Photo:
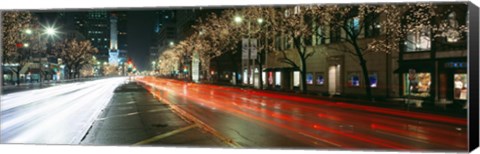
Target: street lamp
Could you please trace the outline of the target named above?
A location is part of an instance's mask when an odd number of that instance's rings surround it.
[[[259,24],[262,24],[264,20],[262,18],[258,18],[257,21]]]
[[[23,46],[23,47],[28,48],[29,46],[29,44],[28,43],[24,43]]]
[[[47,27],[45,31],[47,35],[51,36],[55,36],[57,32],[56,29],[55,29],[52,27]]]
[[[155,71],[156,62],[154,61],[151,62],[152,66],[152,71]]]
[[[234,19],[235,22],[238,23],[242,22],[242,18],[239,16],[235,16]]]
[[[249,20],[247,20],[247,32],[248,38],[247,36],[248,44],[248,57],[247,62],[248,67],[247,76],[247,84],[248,86],[251,82],[255,87],[254,80],[256,79],[252,76],[254,76],[254,72],[252,72],[251,64],[252,66],[253,64],[253,70],[255,67],[255,60],[254,58],[252,62],[251,55],[252,54],[251,51],[250,46],[251,40],[250,42],[251,30],[251,21]],[[237,23],[241,23],[243,19],[239,16],[235,16],[234,19],[235,22]],[[257,18],[257,22],[258,24],[262,24],[264,21],[264,19],[262,18]],[[242,64],[242,72],[244,68],[243,67],[244,65]],[[253,81],[250,81],[251,76]],[[243,64],[243,61],[242,62]]]
[[[169,44],[170,46],[174,46],[174,42],[172,41],[170,41]]]
[[[26,29],[25,32],[25,33],[30,35],[31,34],[34,32],[30,29]]]

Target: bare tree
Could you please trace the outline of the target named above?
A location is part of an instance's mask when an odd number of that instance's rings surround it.
[[[93,63],[92,58],[93,60],[93,55],[99,51],[94,47],[92,45],[88,40],[83,41],[79,41],[75,39],[67,39],[62,42],[56,44],[55,47],[56,53],[55,51],[56,56],[62,59],[69,71],[69,78],[77,78],[80,72],[80,70],[84,65]]]
[[[20,72],[23,67],[32,62],[32,56],[35,54],[40,54],[44,51],[42,47],[43,42],[40,38],[41,33],[38,29],[38,23],[35,17],[34,17],[28,12],[3,12],[2,15],[2,64],[13,64],[17,67],[10,67],[10,71],[16,74],[17,81],[17,85],[21,84],[20,83]]]
[[[238,33],[235,33],[236,28],[232,27],[233,22],[230,17],[232,11],[228,10],[222,13],[222,17],[212,13],[205,21],[200,20],[197,25],[193,26],[197,32],[191,37],[193,38],[189,41],[191,45],[193,45],[192,49],[198,53],[202,66],[204,74],[206,74],[207,78],[211,80],[211,74],[209,73],[210,63],[212,59],[221,55],[227,52],[234,51],[234,47],[236,46],[239,41]]]
[[[295,69],[299,70],[301,74],[301,88],[300,86],[302,94],[307,92],[306,76],[307,70],[307,65],[306,61],[316,53],[317,49],[311,47],[311,50],[307,50],[311,43],[310,39],[314,32],[315,28],[319,26],[315,24],[315,14],[312,13],[312,9],[308,6],[294,6],[296,7],[291,7],[277,11],[274,17],[270,21],[272,24],[272,30],[276,35],[278,37],[282,37],[288,40],[289,44],[292,44],[295,50],[296,56],[293,57],[288,55],[291,50],[283,50],[281,49],[277,51],[282,55],[281,62],[285,63],[289,65]]]

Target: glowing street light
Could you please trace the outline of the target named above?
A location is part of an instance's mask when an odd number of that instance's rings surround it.
[[[26,29],[25,32],[27,34],[32,34],[34,32],[30,29]]]
[[[170,41],[169,44],[170,46],[174,46],[174,42],[172,41]]]
[[[24,43],[23,45],[26,49],[27,47],[28,49],[29,45],[28,43]]]
[[[261,24],[265,21],[261,18],[258,18],[257,21],[260,25]]]
[[[45,30],[46,34],[50,36],[55,36],[57,32],[55,28],[51,27],[47,27]]]
[[[242,22],[242,18],[239,16],[235,16],[234,20],[237,24],[238,23]]]

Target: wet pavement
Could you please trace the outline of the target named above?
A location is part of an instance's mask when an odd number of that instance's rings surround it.
[[[391,109],[315,99],[295,96],[281,95],[258,91],[229,87],[189,83],[173,80],[145,77],[138,80],[160,101],[171,105],[172,109],[182,111],[178,113],[198,120],[208,127],[241,147],[248,148],[272,148],[331,149],[364,150],[427,151],[467,151],[467,136],[466,119],[432,114],[418,113]]]
[[[193,121],[181,117],[171,109],[169,105],[158,101],[146,90],[141,85],[131,82],[117,88],[113,97],[107,107],[103,110],[101,115],[97,118],[88,132],[81,142],[82,145],[124,145],[147,146],[177,146],[200,147],[231,147],[231,146],[204,129],[198,124]]]

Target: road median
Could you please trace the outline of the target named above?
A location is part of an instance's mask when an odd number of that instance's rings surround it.
[[[135,82],[130,82],[120,86],[115,90],[113,98],[94,123],[80,144],[87,145],[131,145],[162,146],[177,146],[200,147],[229,147],[225,143],[196,125],[196,124],[184,119],[171,110],[170,106],[157,100],[143,87]]]

